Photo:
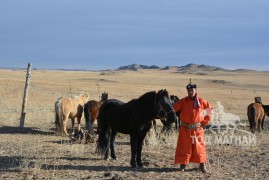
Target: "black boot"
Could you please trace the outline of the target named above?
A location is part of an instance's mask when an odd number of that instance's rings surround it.
[[[181,164],[179,170],[180,171],[184,172],[186,167],[186,164]]]
[[[205,166],[205,163],[200,163],[199,170],[203,173],[207,173],[207,170]]]

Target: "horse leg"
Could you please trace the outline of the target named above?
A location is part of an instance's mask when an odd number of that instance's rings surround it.
[[[81,128],[81,116],[79,116],[77,117],[78,127],[78,132],[80,132]]]
[[[93,135],[93,131],[92,127],[91,122],[92,117],[90,104],[86,104],[84,108],[84,115],[86,122],[86,128],[91,135]]]
[[[110,139],[111,136],[109,132],[108,135],[107,141],[105,147],[105,151],[104,155],[105,153],[104,159],[108,161],[109,159],[109,155],[108,157],[109,153]]]
[[[138,140],[137,135],[130,135],[131,149],[131,159],[130,164],[132,168],[138,167],[137,166],[136,162],[137,150],[137,146]]]
[[[137,147],[137,155],[136,159],[138,167],[143,167],[143,164],[141,160],[141,156],[143,144],[143,142],[145,138],[147,133],[151,127],[152,126],[150,126],[146,128],[138,138]]]
[[[175,122],[175,130],[179,129],[178,128],[178,117]]]
[[[261,129],[262,119],[258,119],[258,132],[261,132]]]
[[[72,126],[72,134],[76,133],[75,132],[74,130],[75,118],[71,118]]]
[[[92,135],[94,135],[94,132],[92,124],[93,124],[91,120],[88,120],[86,123],[87,128],[88,132]]]
[[[111,157],[113,159],[117,160],[117,158],[114,147],[114,143],[117,132],[113,130],[112,130],[111,134],[110,143]]]
[[[62,122],[63,125],[62,126],[63,130],[62,128],[62,133],[63,133],[68,136],[70,135],[67,133],[67,129],[66,125],[67,127],[68,116],[64,115],[63,118],[63,124]]]
[[[90,125],[91,128],[90,131],[93,135],[94,134],[93,125],[96,119],[95,120],[93,115],[91,118]]]
[[[144,139],[146,135],[146,134],[141,137],[139,137],[137,144],[137,155],[136,159],[138,167],[143,167],[143,163],[141,161],[141,156],[143,143]]]
[[[249,120],[250,128],[250,130],[254,135],[255,131],[255,124],[256,123],[252,122],[252,120]]]
[[[91,124],[92,127],[95,121],[94,117],[92,117],[90,122]]]
[[[264,124],[265,114],[262,119],[261,125],[262,129],[263,131],[264,129]]]

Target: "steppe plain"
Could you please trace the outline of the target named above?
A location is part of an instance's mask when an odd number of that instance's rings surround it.
[[[190,164],[185,172],[177,172],[178,166],[173,164],[178,131],[158,139],[152,136],[148,137],[151,143],[144,145],[142,157],[147,166],[141,169],[133,169],[129,168],[130,153],[129,137],[120,133],[116,139],[116,150],[118,154],[118,161],[104,161],[99,155],[95,154],[95,143],[83,144],[72,142],[69,138],[56,135],[54,121],[54,103],[57,98],[64,96],[73,96],[85,92],[89,94],[90,99],[99,100],[102,93],[107,91],[109,98],[119,99],[125,102],[138,97],[146,92],[154,90],[167,89],[169,93],[182,97],[186,96],[185,86],[189,81],[189,77],[198,87],[198,95],[208,100],[216,108],[219,101],[223,105],[225,112],[239,116],[241,125],[236,128],[242,132],[249,132],[246,111],[248,104],[254,102],[254,97],[261,96],[263,104],[269,104],[269,72],[262,72],[243,70],[234,71],[198,69],[188,69],[184,72],[172,67],[165,70],[155,69],[139,69],[135,71],[128,70],[116,71],[84,71],[32,70],[27,105],[27,110],[24,128],[19,128],[26,71],[22,69],[0,69],[0,179],[129,179],[265,179],[269,178],[269,141],[268,116],[265,120],[265,129],[261,132],[255,134],[255,142],[248,145],[228,144],[212,144],[207,146],[208,161],[207,166],[209,173],[203,174],[198,171],[197,164]],[[85,121],[83,117],[82,122],[82,128],[85,128]],[[159,130],[162,125],[158,120]],[[71,126],[69,121],[69,132]]]

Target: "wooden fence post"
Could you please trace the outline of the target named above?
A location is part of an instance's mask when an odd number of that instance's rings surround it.
[[[24,91],[24,95],[23,99],[22,108],[20,122],[20,128],[24,128],[24,124],[26,112],[27,101],[28,91],[29,85],[31,74],[31,65],[32,67],[31,63],[28,63],[28,66],[26,75],[26,79]]]
[[[102,92],[101,101],[103,102],[107,100],[108,100],[108,93],[104,92],[103,94]]]

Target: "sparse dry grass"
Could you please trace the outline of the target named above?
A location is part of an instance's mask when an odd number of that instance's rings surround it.
[[[86,92],[90,95],[90,99],[99,100],[102,92],[108,92],[110,98],[116,98],[126,102],[152,90],[167,89],[170,94],[175,94],[181,97],[186,95],[185,86],[191,78],[198,86],[198,94],[209,101],[214,107],[219,100],[225,108],[225,111],[238,115],[242,120],[246,120],[246,106],[253,101],[255,96],[261,96],[264,104],[269,104],[269,73],[257,72],[205,72],[206,75],[184,74],[177,73],[173,70],[164,71],[156,70],[144,70],[136,72],[129,71],[120,73],[116,73],[57,71],[49,71],[33,70],[30,82],[30,87],[25,125],[24,129],[18,129],[26,71],[16,70],[0,70],[0,93],[1,97],[0,106],[0,179],[110,179],[117,176],[126,179],[233,179],[266,179],[269,175],[269,153],[268,130],[256,134],[257,143],[252,146],[214,145],[207,146],[209,174],[205,175],[198,172],[196,163],[188,166],[189,171],[183,173],[177,172],[177,166],[173,165],[174,155],[178,133],[173,133],[168,136],[162,136],[156,139],[154,135],[149,137],[150,143],[144,146],[142,157],[149,164],[145,169],[133,170],[129,168],[130,152],[129,137],[119,134],[116,140],[116,149],[118,153],[119,160],[106,162],[94,153],[95,144],[72,144],[69,138],[56,136],[54,132],[54,103],[57,98],[63,96],[70,96]]]

